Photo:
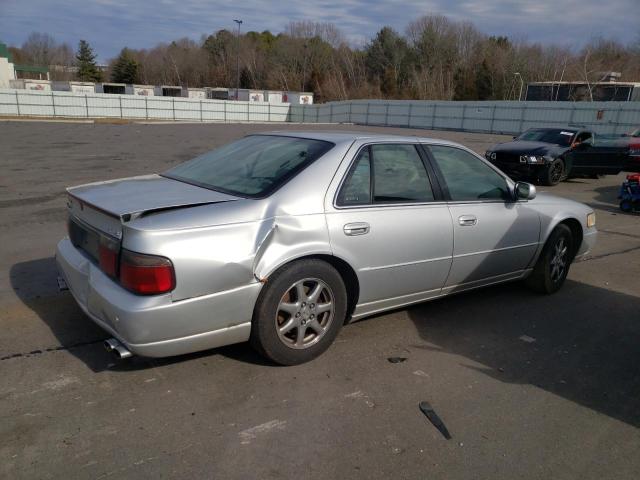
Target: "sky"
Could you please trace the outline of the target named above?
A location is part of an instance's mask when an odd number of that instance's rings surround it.
[[[640,41],[638,0],[401,0],[310,0],[302,2],[253,0],[232,1],[184,0],[0,0],[0,41],[18,46],[34,31],[52,34],[58,42],[68,42],[75,50],[79,39],[86,39],[94,48],[101,62],[114,56],[125,46],[132,48],[149,48],[158,43],[186,37],[198,40],[202,34],[235,27],[233,19],[243,19],[242,30],[281,32],[289,21],[309,20],[334,23],[354,46],[362,45],[385,24],[403,33],[407,24],[423,14],[441,14],[455,20],[472,22],[479,30],[490,35],[501,35],[546,44],[553,43],[577,48],[596,36],[613,38],[622,42]]]

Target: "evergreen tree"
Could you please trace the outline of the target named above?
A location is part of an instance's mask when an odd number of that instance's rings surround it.
[[[476,69],[475,78],[476,100],[488,100],[492,98],[492,79],[491,72],[486,59],[481,62],[481,63]]]
[[[111,79],[113,82],[130,84],[138,83],[138,74],[139,64],[135,59],[132,52],[127,48],[125,46],[122,50],[112,66]]]
[[[85,40],[80,40],[76,57],[78,69],[77,76],[80,81],[95,82],[99,82],[101,79],[101,73],[98,69],[95,60],[96,56],[91,47]]]

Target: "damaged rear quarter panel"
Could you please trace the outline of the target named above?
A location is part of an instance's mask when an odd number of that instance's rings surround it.
[[[174,265],[176,277],[176,287],[172,294],[173,301],[229,290],[256,282],[253,272],[254,258],[261,233],[270,220],[262,220],[262,205],[258,202],[237,201],[224,204],[208,205],[162,213],[138,219],[125,226],[123,233],[123,247],[132,251],[163,256],[169,258]]]

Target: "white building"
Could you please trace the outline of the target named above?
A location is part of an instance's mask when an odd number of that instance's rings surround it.
[[[0,44],[0,88],[10,88],[10,81],[15,79],[15,69],[14,65],[11,61],[9,52],[4,44]]]

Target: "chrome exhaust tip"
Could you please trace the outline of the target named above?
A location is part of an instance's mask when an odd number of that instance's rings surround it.
[[[103,345],[107,352],[111,352],[120,359],[124,359],[133,356],[131,352],[115,338],[111,338],[104,341]]]

